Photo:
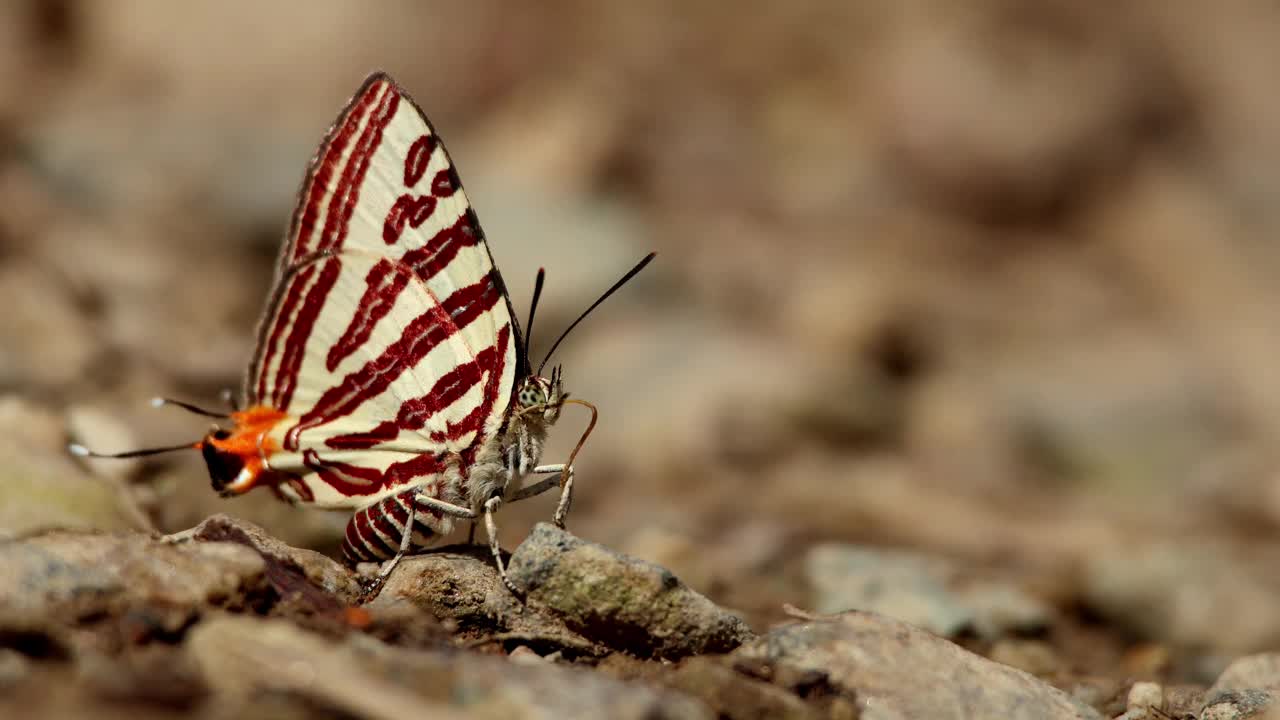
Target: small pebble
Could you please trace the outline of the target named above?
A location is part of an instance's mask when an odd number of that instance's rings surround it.
[[[1130,711],[1138,709],[1145,711],[1149,708],[1163,708],[1163,688],[1159,683],[1151,682],[1136,682],[1129,691],[1127,699],[1127,707]]]
[[[527,646],[521,645],[510,651],[508,657],[512,662],[529,665],[539,665],[545,662],[544,658]]]
[[[1251,689],[1273,689],[1280,688],[1280,653],[1262,653],[1235,659],[1222,670],[1213,684],[1211,691],[1218,691]]]
[[[0,648],[0,689],[12,687],[24,680],[28,673],[30,664],[26,657],[13,649],[5,648]]]

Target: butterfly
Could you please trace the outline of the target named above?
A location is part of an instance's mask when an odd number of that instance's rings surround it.
[[[457,520],[483,520],[499,573],[509,587],[498,544],[494,514],[501,505],[560,488],[553,522],[563,528],[572,499],[574,459],[596,423],[596,407],[565,392],[559,367],[543,375],[546,362],[573,328],[656,256],[650,252],[561,333],[536,371],[528,358],[528,340],[546,272],[538,271],[524,335],[477,219],[443,143],[420,108],[387,74],[374,72],[364,82],[326,134],[305,176],[238,402],[225,414],[166,398],[155,402],[230,421],[228,428],[215,425],[198,443],[106,454],[72,444],[74,454],[95,457],[132,457],[192,448],[202,453],[214,490],[227,497],[267,486],[285,501],[322,508],[355,510],[344,535],[343,553],[348,562],[383,561],[383,578],[401,557],[450,532]],[[569,403],[590,409],[591,421],[566,463],[539,464],[548,431]]]

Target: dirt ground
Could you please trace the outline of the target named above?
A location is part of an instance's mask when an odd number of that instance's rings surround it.
[[[801,618],[863,609],[908,622],[991,660],[1026,671],[1108,718],[1120,714],[1135,681],[1159,682],[1169,711],[1196,713],[1233,660],[1280,648],[1280,500],[1275,447],[1280,434],[1280,117],[1280,9],[1271,4],[1018,2],[1014,0],[690,3],[303,3],[13,1],[0,7],[0,538],[62,546],[55,531],[143,538],[190,529],[217,512],[247,520],[288,545],[336,557],[347,517],[286,506],[263,491],[228,501],[214,495],[197,452],[130,462],[76,461],[64,451],[69,440],[107,451],[195,441],[208,422],[147,403],[157,394],[215,406],[221,389],[238,387],[303,169],[328,124],[368,71],[386,69],[417,99],[447,142],[520,314],[526,309],[537,267],[548,271],[532,356],[648,249],[659,259],[572,335],[558,352],[568,390],[600,406],[600,425],[578,459],[573,535],[661,566],[762,635]],[[207,621],[182,612],[140,635],[113,630],[98,662],[132,667],[127,683],[85,661],[78,641],[9,625],[0,638],[0,695],[69,718],[88,706],[134,718],[224,712],[206,698],[233,692],[133,646],[184,647]],[[269,600],[242,586],[181,602],[217,606],[221,623],[264,615],[329,637],[378,636],[392,647],[468,647],[511,626],[468,626],[427,601],[416,621],[302,621],[330,611],[282,609],[279,572]],[[697,691],[722,665],[663,676],[656,660],[587,633],[591,645],[496,642],[468,651],[487,663],[519,646],[634,687],[664,687],[728,717],[750,716]],[[263,716],[379,717],[356,700],[287,694],[252,706]],[[503,509],[500,539],[513,551],[555,507],[550,497]],[[546,458],[566,456],[586,419],[566,410]],[[807,713],[869,712],[788,686]],[[77,636],[98,621],[77,612],[50,620]],[[0,597],[18,603],[26,586],[12,585]],[[334,590],[335,608],[360,603]]]

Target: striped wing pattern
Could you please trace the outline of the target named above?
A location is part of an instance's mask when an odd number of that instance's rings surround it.
[[[298,477],[281,488],[296,499],[327,507],[363,508],[366,527],[379,503],[392,502],[409,487],[432,486],[437,498],[444,468],[501,431],[506,419],[518,370],[520,339],[506,291],[445,148],[421,111],[388,76],[377,74],[370,76],[335,123],[312,162],[277,270],[277,277],[244,388],[248,403],[281,410],[287,418],[272,433],[271,469]]]

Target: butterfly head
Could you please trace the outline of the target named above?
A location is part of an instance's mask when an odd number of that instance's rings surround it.
[[[552,369],[550,377],[533,374],[526,376],[521,382],[517,392],[517,399],[520,415],[527,417],[531,415],[548,424],[554,424],[558,419],[561,408],[568,394],[563,391],[561,369],[557,366]]]

